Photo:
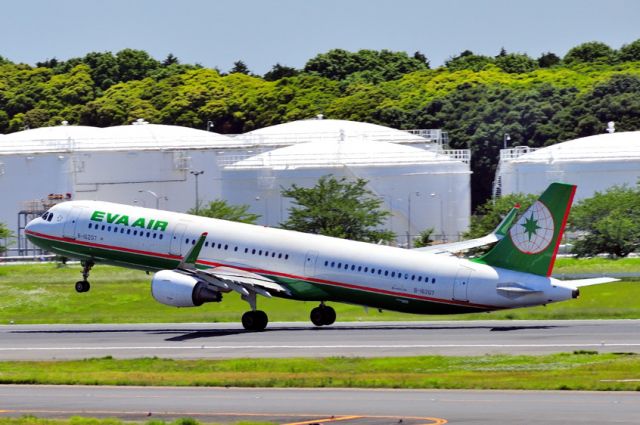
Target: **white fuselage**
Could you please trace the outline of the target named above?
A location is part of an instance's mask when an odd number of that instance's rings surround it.
[[[229,266],[270,277],[291,290],[289,297],[304,300],[337,301],[395,310],[426,314],[483,311],[545,304],[572,298],[572,290],[553,278],[497,268],[449,255],[435,254],[220,220],[112,203],[93,201],[71,201],[51,208],[53,219],[37,218],[28,225],[27,235],[35,243],[64,256],[150,270],[172,269],[184,257],[202,233],[208,232],[207,240],[198,257],[198,265],[202,267]]]

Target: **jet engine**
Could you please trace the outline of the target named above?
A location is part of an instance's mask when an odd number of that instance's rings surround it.
[[[151,289],[152,295],[157,302],[167,305],[178,307],[190,307],[199,306],[207,302],[220,302],[222,298],[222,294],[218,291],[210,287],[207,283],[189,275],[170,270],[163,270],[155,273],[152,279]]]

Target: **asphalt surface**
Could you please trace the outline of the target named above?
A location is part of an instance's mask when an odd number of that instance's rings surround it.
[[[562,392],[405,390],[285,389],[185,388],[42,386],[9,386],[0,386],[0,417],[7,416],[15,417],[29,414],[41,417],[66,417],[74,415],[118,417],[130,420],[143,420],[155,418],[170,419],[181,417],[192,417],[202,421],[234,422],[241,420],[271,421],[282,424],[304,424],[337,422],[341,425],[366,424],[480,424],[637,424],[640,416],[640,394],[625,392],[596,393],[592,392]]]
[[[339,323],[329,327],[316,328],[307,323],[271,323],[265,332],[247,332],[238,324],[119,324],[95,325],[0,325],[0,360],[73,359],[109,356],[117,358],[132,358],[150,356],[177,358],[283,357],[304,356],[402,356],[436,354],[451,355],[479,355],[492,353],[523,354],[539,354],[585,350],[604,352],[640,352],[640,320],[595,320],[591,321],[482,321]]]

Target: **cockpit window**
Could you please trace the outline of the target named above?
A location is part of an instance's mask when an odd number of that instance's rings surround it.
[[[42,214],[41,218],[46,221],[51,222],[53,217],[53,213],[52,213],[48,211],[43,214]]]

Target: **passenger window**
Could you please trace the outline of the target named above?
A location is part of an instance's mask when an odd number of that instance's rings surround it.
[[[208,247],[209,246],[209,242],[207,240],[205,243],[205,247]]]
[[[127,229],[127,234],[130,235],[131,233],[131,229]]]
[[[226,243],[224,246],[225,251],[226,250],[228,249],[228,245]]]
[[[385,269],[384,275],[387,276],[388,276],[389,272],[386,270]]]
[[[157,235],[156,233],[153,233],[153,237],[152,235],[153,239],[156,239]]]
[[[106,227],[105,225],[102,225],[101,228],[102,231],[104,231]]]
[[[120,233],[123,234],[124,234],[125,230],[126,229],[122,228],[121,229]]]
[[[418,282],[421,282],[422,280],[422,276],[418,276]]]
[[[133,233],[134,236],[137,236],[137,230],[134,230]]]
[[[237,252],[238,251],[238,247],[236,247],[238,246],[234,247],[234,252]]]
[[[282,254],[280,252],[278,255],[279,260],[280,259],[282,258]]]
[[[432,284],[435,284],[436,280],[435,278],[432,278]]]
[[[290,257],[289,256],[287,253],[285,256],[285,260],[286,260]]]
[[[92,223],[89,223],[88,226],[89,229],[93,228],[92,227]]]
[[[256,251],[256,249],[252,249],[252,255],[255,255]]]
[[[333,260],[331,263],[331,267],[335,267],[335,263]]]
[[[248,248],[245,248],[244,251],[246,253],[248,253]]]
[[[365,267],[364,270],[365,273],[369,272],[368,271],[368,267]]]
[[[392,272],[391,275],[391,277],[395,277],[395,272]]]
[[[187,244],[189,244],[189,240],[191,239],[187,238],[185,240],[186,245]],[[137,231],[134,231],[134,236],[136,232]]]
[[[159,239],[163,239],[163,234],[160,234],[159,237]]]
[[[356,270],[355,269],[355,265],[352,265],[351,268],[352,271]]]

